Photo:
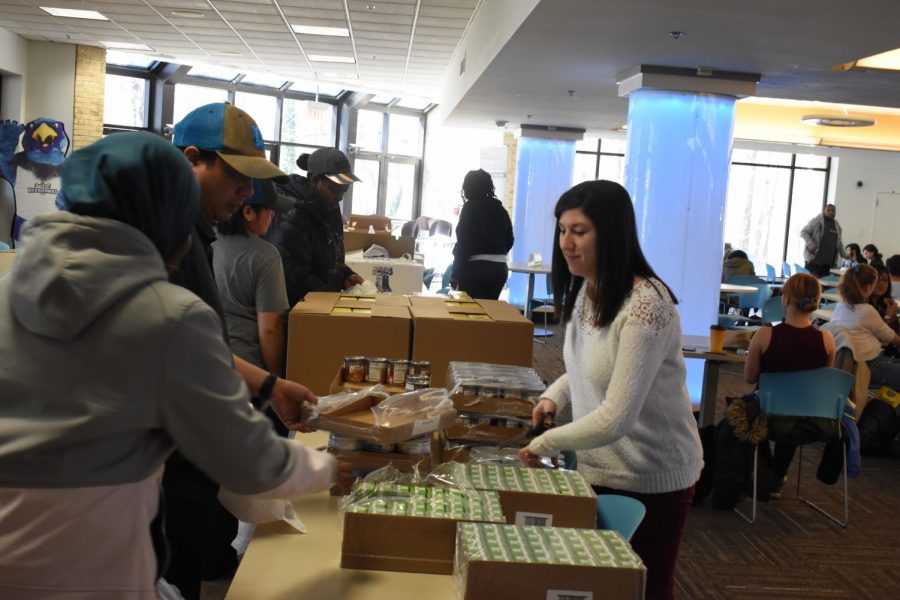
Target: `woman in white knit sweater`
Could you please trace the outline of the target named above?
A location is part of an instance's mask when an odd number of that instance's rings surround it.
[[[685,381],[686,373],[681,347],[681,327],[673,293],[659,280],[646,260],[639,245],[631,200],[625,188],[610,181],[591,181],[577,185],[562,195],[555,208],[557,226],[553,256],[553,288],[562,291],[555,300],[566,324],[564,355],[567,372],[551,385],[535,409],[532,420],[550,425],[554,414],[571,402],[574,422],[545,432],[519,453],[523,463],[539,467],[541,456],[556,456],[561,450],[577,450],[579,470],[599,492],[624,494],[642,500],[648,512],[630,542],[648,568],[647,598],[673,598],[674,576],[678,550],[696,482],[702,467],[702,451]]]
[[[900,338],[882,318],[877,309],[866,302],[876,289],[878,275],[875,269],[867,265],[857,265],[847,270],[842,276],[838,289],[841,299],[835,308],[829,327],[842,327],[847,330],[856,360],[866,361],[871,372],[871,385],[886,386],[900,390],[900,360],[887,355],[881,350],[884,344],[900,344]]]

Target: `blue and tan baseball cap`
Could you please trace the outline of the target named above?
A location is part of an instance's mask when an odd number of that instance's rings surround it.
[[[254,179],[264,179],[283,178],[287,175],[266,158],[262,135],[255,121],[244,111],[228,103],[212,103],[193,110],[175,125],[173,143],[180,148],[194,146],[200,149],[215,152],[229,165],[241,174]]]

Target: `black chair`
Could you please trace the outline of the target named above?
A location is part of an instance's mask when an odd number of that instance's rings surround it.
[[[442,236],[452,237],[453,231],[452,225],[450,222],[443,220],[434,220],[429,227],[429,236],[444,235]]]
[[[414,233],[416,224],[416,220],[411,220],[404,223],[401,228],[400,236],[413,236],[414,238]]]

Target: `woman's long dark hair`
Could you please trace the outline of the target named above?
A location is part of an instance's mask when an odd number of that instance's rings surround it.
[[[487,199],[496,199],[495,190],[491,175],[482,169],[469,171],[464,178],[461,192],[461,196],[464,201]]]
[[[556,309],[566,322],[570,320],[577,295],[584,282],[583,278],[571,274],[559,245],[559,219],[564,212],[573,209],[580,209],[591,221],[595,229],[597,267],[596,278],[598,287],[594,307],[594,323],[596,327],[604,327],[613,321],[633,288],[635,276],[659,279],[647,261],[641,249],[637,233],[634,211],[629,193],[620,185],[612,181],[601,180],[584,182],[575,186],[563,194],[557,202],[554,213],[557,221],[553,247],[552,278]],[[673,302],[678,303],[677,299],[668,286],[663,283]]]

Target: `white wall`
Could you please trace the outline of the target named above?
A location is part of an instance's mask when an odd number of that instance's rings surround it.
[[[868,243],[873,243],[883,251],[890,247],[898,247],[895,240],[873,239],[873,227],[875,215],[875,199],[879,192],[900,193],[900,152],[891,152],[842,149],[837,151],[838,163],[834,200],[837,211],[837,218],[842,227],[844,242],[857,242],[862,246]],[[895,230],[900,238],[900,223],[895,223]],[[858,187],[856,182],[862,182],[862,186]]]
[[[70,139],[73,133],[76,45],[34,41],[27,41],[27,75],[25,81],[25,96],[22,123],[40,117],[52,118],[63,122]]]
[[[23,78],[27,69],[27,44],[26,40],[0,27],[0,75],[3,79],[2,91],[0,91],[0,119],[20,120],[23,103]]]

